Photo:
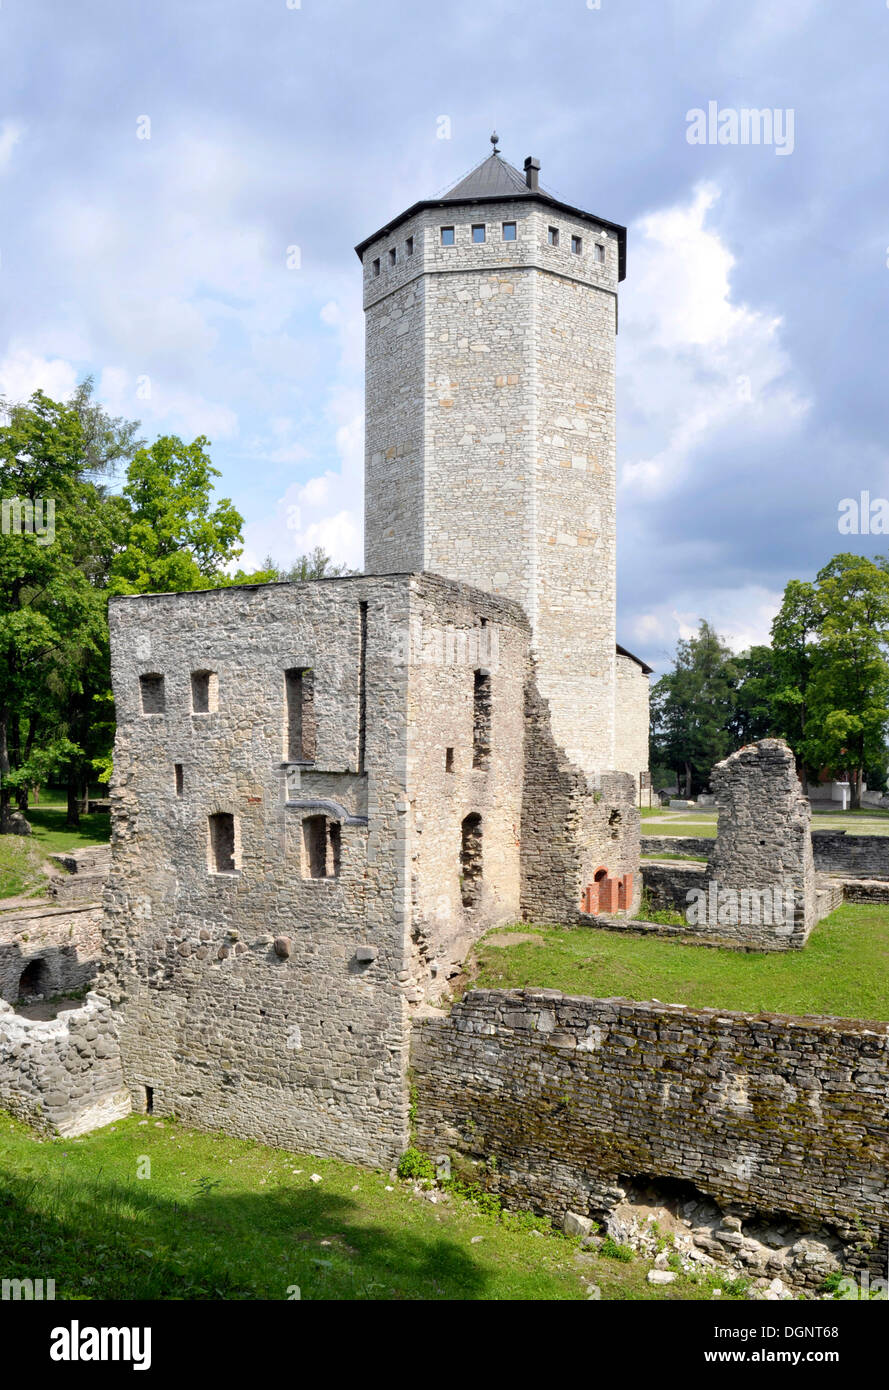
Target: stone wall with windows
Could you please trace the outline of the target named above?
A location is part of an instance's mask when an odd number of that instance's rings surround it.
[[[554,736],[587,775],[619,766],[615,761],[615,565],[614,356],[617,321],[618,244],[615,232],[564,210],[519,197],[513,201],[424,209],[366,247],[363,256],[366,321],[366,565],[374,573],[414,567],[456,579],[520,602],[533,625],[541,692],[549,700]],[[443,243],[443,226],[453,227],[453,242]],[[476,227],[484,227],[484,241],[472,239]]]
[[[492,926],[517,921],[521,914],[521,814],[525,755],[523,705],[530,637],[528,622],[518,605],[471,588],[425,577],[414,585],[412,596],[407,742],[408,748],[406,793],[410,806],[411,941],[414,976],[411,1000],[437,999],[460,968],[471,943]]]
[[[406,1142],[407,1007],[439,997],[477,936],[522,914],[521,830],[526,752],[524,691],[529,669],[530,626],[516,603],[444,579],[405,575],[355,578],[115,600],[111,606],[113,675],[118,721],[112,801],[112,871],[107,894],[105,985],[119,1009],[125,1074],[136,1096],[150,1087],[155,1110],[193,1123],[365,1162],[389,1163]],[[195,670],[215,672],[215,709],[194,709]],[[163,678],[162,701],[154,679],[149,713],[144,707],[142,674]],[[556,861],[550,889],[562,891]],[[574,832],[555,823],[555,839]]]
[[[406,1067],[409,803],[406,798],[408,666],[399,656],[398,634],[408,632],[412,580],[353,578],[118,599],[111,602],[112,670],[118,722],[112,789],[112,870],[107,894],[103,986],[113,997],[120,1022],[124,1074],[137,1102],[149,1087],[155,1114],[175,1113],[188,1123],[371,1164],[388,1163],[402,1150],[407,1130]],[[140,675],[163,676],[162,702],[155,687],[150,714],[143,709]],[[193,672],[214,672],[213,706],[197,692]]]

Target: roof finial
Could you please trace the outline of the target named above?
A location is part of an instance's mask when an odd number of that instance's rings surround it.
[[[499,154],[499,150],[498,146],[499,136],[495,130],[490,137],[490,142],[493,147],[493,154]]]

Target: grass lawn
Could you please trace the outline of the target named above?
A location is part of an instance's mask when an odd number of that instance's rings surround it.
[[[712,839],[716,838],[716,822],[714,818],[709,820],[664,820],[650,821],[640,827],[640,834],[644,842],[644,836],[688,836]]]
[[[73,830],[65,826],[66,808],[63,804],[42,805],[28,809],[27,818],[33,829],[32,838],[43,851],[50,853],[107,843],[110,838],[110,815],[106,812],[81,815],[79,827]]]
[[[649,835],[666,836],[695,836],[706,838],[716,838],[716,813],[703,810],[696,812],[662,811],[644,817],[640,828],[642,837]],[[845,830],[847,835],[866,835],[889,836],[889,820],[886,813],[882,813],[882,820],[875,814],[867,812],[840,814],[815,813],[812,818],[812,830]]]
[[[47,879],[41,867],[43,857],[39,850],[32,842],[33,837],[24,837],[4,834],[0,839],[0,899],[21,896],[38,896],[46,891]]]
[[[499,933],[490,933],[475,948],[478,972],[472,981],[473,986],[502,988],[547,987],[578,995],[628,998],[754,1012],[827,1015],[889,1021],[889,910],[884,906],[845,905],[815,927],[803,951],[748,953],[582,927],[566,929],[522,927],[522,931],[540,936],[540,944],[528,941],[501,949],[492,944]]]
[[[0,836],[0,899],[21,896],[39,896],[46,892],[47,878],[39,866],[49,853],[107,843],[110,837],[110,817],[108,813],[82,814],[78,829],[65,828],[66,807],[61,803],[28,808],[27,817],[33,832],[30,837],[10,835]]]
[[[487,1213],[469,1200],[454,1194],[447,1205],[434,1205],[395,1178],[335,1161],[299,1156],[254,1143],[191,1131],[174,1122],[133,1117],[80,1139],[42,1141],[20,1123],[0,1113],[0,1264],[5,1278],[54,1277],[56,1299],[288,1299],[288,1289],[297,1284],[303,1299],[586,1300],[590,1294],[584,1279],[599,1286],[605,1299],[710,1299],[713,1285],[681,1275],[673,1285],[652,1287],[645,1279],[651,1263],[638,1257],[627,1263],[585,1251],[541,1220],[514,1214]],[[719,1277],[724,1302],[733,1292]]]

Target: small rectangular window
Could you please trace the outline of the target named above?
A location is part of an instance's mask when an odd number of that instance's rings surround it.
[[[489,671],[479,669],[474,672],[473,695],[473,751],[472,766],[476,769],[488,769],[491,749],[491,680]]]
[[[218,681],[216,673],[208,670],[191,672],[192,712],[196,714],[215,712],[218,706]]]
[[[559,245],[559,229],[551,226],[548,229],[548,244],[555,247]]]
[[[595,260],[599,263],[605,263],[605,249],[604,245],[596,243],[595,248]]]
[[[376,277],[380,276],[381,264],[380,259],[376,258],[373,262],[373,276]]]
[[[441,227],[441,246],[451,246],[455,244],[455,230],[453,226]]]
[[[285,739],[287,762],[314,762],[316,753],[316,731],[314,697],[314,673],[311,668],[294,668],[285,672],[286,717]]]
[[[512,241],[516,240],[516,222],[504,222],[502,225],[502,239],[505,241]]]
[[[409,257],[413,255],[414,249],[414,239],[412,235],[406,239],[405,245],[406,255]]]
[[[571,240],[571,251],[575,254],[581,254],[582,250],[582,238],[579,236],[572,235]]]
[[[303,820],[302,877],[307,878],[323,879],[338,877],[340,869],[341,845],[340,824],[322,815],[308,816]]]
[[[235,854],[235,837],[234,816],[229,813],[215,813],[209,816],[209,867],[211,872],[220,873],[234,873],[236,869]]]
[[[162,674],[152,673],[140,675],[141,706],[143,714],[160,714],[165,712],[165,680]]]
[[[486,227],[482,224],[472,225],[472,239],[473,243],[484,243],[486,239]]]
[[[447,747],[445,753],[445,771],[448,773],[454,773],[454,747]]]
[[[390,267],[394,267],[397,262],[397,251],[395,247],[389,249],[389,263]]]
[[[183,794],[184,784],[183,769],[183,765],[178,763],[174,765],[174,777],[175,795],[180,798]]]

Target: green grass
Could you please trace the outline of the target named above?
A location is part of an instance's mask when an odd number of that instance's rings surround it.
[[[32,842],[32,838],[13,835],[2,835],[0,839],[0,899],[21,896],[38,896],[46,891],[47,879],[41,868],[43,856]]]
[[[32,838],[44,853],[58,852],[106,843],[110,840],[110,815],[106,812],[81,815],[79,827],[74,830],[65,826],[66,811],[63,805],[41,805],[37,807],[30,807],[27,813],[27,819],[31,823],[33,832]]]
[[[43,804],[38,807],[30,807],[26,815],[33,832],[30,837],[11,835],[0,836],[0,899],[22,896],[40,896],[47,891],[47,876],[39,867],[48,854],[107,843],[110,837],[110,817],[108,813],[95,813],[81,816],[79,828],[72,829],[65,826],[66,808],[61,804]]]
[[[191,1131],[166,1118],[162,1124],[133,1117],[80,1139],[39,1140],[23,1125],[0,1113],[0,1267],[5,1278],[54,1278],[56,1299],[285,1299],[296,1285],[303,1299],[376,1300],[580,1300],[589,1297],[585,1279],[601,1287],[603,1299],[710,1299],[711,1288],[684,1278],[662,1287],[647,1284],[648,1261],[635,1258],[626,1264],[579,1250],[578,1243],[548,1229],[534,1236],[529,1227],[547,1224],[518,1214],[485,1213],[465,1197],[453,1196],[447,1205],[434,1205],[395,1178],[338,1162],[291,1154],[255,1143]]]
[[[478,973],[472,984],[479,987],[514,988],[533,986],[558,989],[569,994],[603,997],[615,996],[752,1012],[826,1015],[889,1021],[889,910],[884,906],[845,905],[816,926],[803,951],[748,953],[588,928],[555,929],[524,926],[544,937],[544,945],[523,944],[499,949],[487,946],[491,933],[476,946]]]
[[[646,836],[688,836],[711,839],[716,839],[716,824],[714,819],[708,822],[672,821],[663,823],[659,822],[640,827],[640,831],[643,842]]]

